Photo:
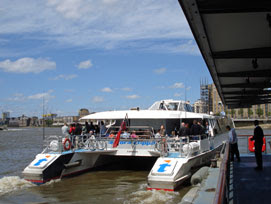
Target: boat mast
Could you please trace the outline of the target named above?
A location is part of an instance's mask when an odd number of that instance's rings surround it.
[[[45,123],[44,118],[44,97],[43,95],[43,100],[42,105],[43,109],[42,118],[43,123],[42,121],[43,125],[43,142],[45,138],[45,125],[44,121]]]

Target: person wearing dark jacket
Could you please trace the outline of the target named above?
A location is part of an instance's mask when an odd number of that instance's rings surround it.
[[[181,126],[179,130],[179,136],[185,136],[185,123],[183,122],[182,121]]]
[[[190,131],[191,135],[201,135],[203,131],[202,132],[202,128],[197,122],[197,120],[194,120],[193,123],[192,127],[191,125],[191,130]]]
[[[187,123],[185,123],[185,129],[183,133],[183,136],[187,136],[191,134],[190,131],[189,124]]]
[[[75,128],[75,135],[81,135],[82,131],[82,127],[80,123],[76,123]]]
[[[253,138],[252,136],[251,141],[255,141],[254,145],[255,147],[255,155],[257,166],[255,169],[256,170],[261,170],[263,169],[262,158],[262,154],[263,138],[264,136],[262,128],[259,126],[259,122],[260,121],[256,120],[254,122],[255,127],[254,132]]]

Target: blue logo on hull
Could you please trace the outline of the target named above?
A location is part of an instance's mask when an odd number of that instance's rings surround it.
[[[171,166],[170,164],[166,163],[162,164],[160,164],[160,169],[159,167],[158,172],[165,172],[165,168]]]
[[[36,164],[35,162],[34,166],[38,166],[43,162],[47,161],[47,159],[46,158],[42,158],[44,159],[40,159]]]

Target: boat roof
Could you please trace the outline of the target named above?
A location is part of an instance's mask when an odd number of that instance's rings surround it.
[[[111,120],[124,119],[127,115],[129,119],[179,119],[183,118],[190,119],[196,119],[213,118],[215,117],[207,114],[203,114],[197,113],[192,112],[192,108],[190,104],[187,102],[180,100],[176,100],[168,99],[166,100],[162,100],[154,102],[154,103],[149,109],[145,110],[140,110],[139,108],[128,110],[108,111],[93,113],[83,117],[79,120]]]
[[[209,118],[214,118],[214,116],[209,115],[190,112],[181,111],[177,111],[157,110],[122,110],[120,111],[107,111],[94,113],[83,117],[79,120],[111,120],[124,119],[126,115],[127,115],[129,119],[178,119],[182,118],[191,119],[196,118],[200,119]]]

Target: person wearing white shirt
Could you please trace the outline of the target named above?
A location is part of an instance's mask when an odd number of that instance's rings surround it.
[[[65,124],[64,122],[64,126],[60,129],[62,129],[62,133],[65,137],[69,136],[69,129],[66,122]]]
[[[238,148],[238,142],[237,135],[235,129],[230,127],[231,126],[226,126],[226,128],[229,132],[229,137],[230,149],[231,161],[234,161],[234,155],[235,155],[239,163],[240,161],[240,156]]]

